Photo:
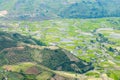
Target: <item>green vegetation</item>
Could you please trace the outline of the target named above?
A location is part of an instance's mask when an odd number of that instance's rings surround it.
[[[115,80],[119,80],[120,79],[120,75],[119,77],[120,74],[120,71],[119,70],[115,71],[117,70],[113,71],[111,70],[109,71],[108,71],[107,75],[113,79]]]
[[[51,76],[52,76],[54,75],[50,72],[43,72],[43,73],[37,76],[36,79],[39,80],[43,80],[41,79],[47,80],[51,78]]]
[[[101,77],[99,76],[101,75],[97,72],[88,72],[84,75],[91,76],[93,76],[97,78]]]
[[[99,73],[99,70],[105,73],[104,70],[105,68],[112,69],[110,68],[116,69],[116,66],[119,66],[118,61],[119,63],[119,52],[114,49],[119,46],[119,41],[117,38],[113,38],[109,35],[113,32],[119,33],[119,26],[117,25],[120,25],[119,18],[103,18],[101,19],[85,19],[87,20],[81,19],[72,19],[70,20],[66,19],[62,20],[62,19],[54,21],[55,20],[49,20],[40,22],[36,21],[32,22],[24,21],[19,22],[19,26],[17,21],[10,21],[12,22],[7,21],[7,23],[3,21],[1,21],[1,25],[5,26],[4,25],[4,23],[8,26],[6,30],[4,27],[0,27],[2,31],[4,30],[11,32],[19,32],[17,33],[12,33],[10,34],[2,32],[1,32],[1,36],[0,40],[2,41],[3,39],[3,42],[1,42],[1,45],[6,44],[5,46],[1,46],[1,51],[3,48],[16,47],[22,45],[23,43],[28,44],[30,44],[23,48],[25,49],[23,51],[21,50],[12,50],[12,54],[8,53],[10,51],[3,51],[0,60],[1,58],[1,64],[13,64],[24,61],[30,61],[30,62],[34,60],[52,69],[57,69],[59,66],[64,67],[62,70],[66,71],[75,71],[73,70],[75,69],[70,67],[71,61],[69,64],[69,58],[67,58],[68,54],[70,55],[69,52],[64,53],[61,49],[53,50],[52,50],[48,48],[44,48],[41,50],[38,49],[41,47],[35,46],[34,46],[30,48],[30,45],[56,45],[61,47],[70,51],[75,55],[84,60],[88,62],[92,62],[96,70],[97,68]],[[80,67],[84,70],[77,70],[76,68],[76,72],[89,70],[90,69],[86,67],[86,69],[79,65],[77,64],[84,64],[80,62],[76,63],[75,64]],[[35,77],[39,80],[40,76],[46,74],[48,80],[52,75],[51,74],[47,74],[43,72],[43,73]],[[91,76],[93,75],[98,78],[100,74],[92,73],[87,73],[86,76]],[[21,68],[16,66],[14,69],[19,71]],[[26,78],[34,78],[34,76],[27,75]],[[14,58],[12,58],[6,55],[13,55],[14,52]],[[115,79],[117,77],[112,77],[112,72],[111,75],[107,75],[110,77]],[[4,41],[11,41],[11,43],[7,43]],[[22,36],[18,34],[19,33],[23,35],[25,36],[23,36]],[[107,52],[103,51],[103,49],[108,51]],[[77,60],[74,57],[73,60]],[[16,30],[13,29],[15,26]],[[43,42],[38,42],[41,40]],[[36,48],[37,49],[32,49],[32,48]],[[117,24],[113,23],[117,22]],[[24,37],[26,36],[30,36],[28,37]],[[89,66],[91,69],[93,68]],[[35,40],[38,39],[39,41]],[[42,77],[45,78],[45,76]],[[19,40],[19,45],[18,43]],[[15,43],[14,45],[12,44]],[[117,76],[117,71],[116,74]]]
[[[18,79],[29,80],[33,79],[35,80],[40,78],[39,76],[45,75],[46,73],[46,76],[43,76],[43,79],[49,78],[50,79],[55,76],[57,75],[53,70],[67,71],[70,72],[84,73],[88,71],[93,69],[92,63],[87,62],[80,59],[75,56],[68,51],[63,49],[56,46],[47,46],[42,42],[40,42],[35,39],[34,38],[21,35],[19,33],[1,32],[0,33],[1,37],[0,41],[1,40],[0,44],[6,46],[1,46],[0,57],[0,66],[3,66],[3,76],[1,73],[1,78],[8,78],[12,80],[13,78],[13,80],[17,77],[14,77],[14,75],[22,76]],[[38,66],[41,65],[49,68],[50,69],[45,69]],[[13,43],[8,44],[10,43],[7,41],[12,41]],[[14,43],[16,45],[10,45]],[[49,74],[48,73],[47,75],[48,71],[50,71]],[[11,72],[13,74],[8,74]],[[46,70],[47,70],[47,72],[43,71]],[[60,77],[64,77],[65,78],[64,76],[60,76]],[[42,71],[42,73],[40,72],[38,71]],[[50,72],[54,72],[54,76],[53,73]],[[61,67],[60,69],[58,68]],[[50,70],[51,68],[52,70]],[[31,41],[28,41],[29,40]],[[12,77],[9,77],[10,76]],[[49,77],[46,77],[47,76]]]
[[[81,1],[72,4],[66,8],[62,10],[62,13],[61,11],[60,16],[64,17],[65,18],[94,18],[109,17],[113,17],[117,16],[116,17],[120,16],[119,13],[120,13],[119,10],[120,5],[119,7],[119,1],[117,0],[109,0],[111,2],[107,2],[109,1],[107,0],[106,1],[102,0],[97,1],[99,0],[79,0]]]
[[[10,0],[8,1],[0,0],[0,11],[8,11],[8,14],[6,19],[10,19],[25,20],[43,20],[47,19],[62,18],[93,18],[110,17],[120,17],[119,4],[119,0],[106,0],[108,1],[100,0],[101,1],[95,0],[65,0],[67,1],[62,0],[58,1],[59,0],[40,0],[42,1],[36,0]]]
[[[119,11],[120,5],[120,0],[5,0],[0,0],[0,80],[90,80],[97,80],[102,79],[109,80],[120,80],[120,34],[120,9]]]

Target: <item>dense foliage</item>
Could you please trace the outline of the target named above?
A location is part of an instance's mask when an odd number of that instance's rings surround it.
[[[119,11],[120,5],[119,6],[120,2],[119,0],[65,0],[67,1],[61,0],[29,0],[7,0],[9,1],[0,0],[0,9],[1,11],[5,10],[8,11],[8,17],[5,19],[12,19],[27,20],[25,19],[40,20],[46,19],[61,18],[59,17],[64,18],[93,18],[110,17],[120,17],[120,9]]]

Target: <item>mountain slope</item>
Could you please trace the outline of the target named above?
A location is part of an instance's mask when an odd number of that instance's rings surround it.
[[[73,60],[71,62],[72,57],[70,59],[67,54],[71,54],[69,53],[64,53],[68,51],[64,50],[63,52],[63,49],[59,49],[59,47],[52,46],[48,47],[43,46],[39,47],[41,46],[35,46],[38,44],[34,45],[28,43],[34,42],[31,39],[31,42],[27,43],[17,40],[17,43],[15,39],[16,38],[14,38],[15,37],[18,39],[24,40],[23,36],[17,34],[17,37],[15,35],[14,37],[15,34],[1,33],[1,39],[0,37],[1,42],[0,45],[4,45],[6,46],[1,46],[1,50],[0,55],[1,53],[0,58],[1,56],[0,62],[1,60],[0,64],[2,65],[7,64],[14,64],[20,62],[30,62],[37,61],[37,62],[46,66],[52,69],[53,69],[57,70],[59,66],[60,68],[61,66],[61,70],[72,71],[74,71],[74,69],[72,65],[74,65],[81,69],[85,67],[85,66],[89,66],[92,64],[87,64],[87,63],[81,60],[80,60],[73,55],[70,55],[73,56]],[[82,73],[83,72],[90,69],[90,68],[85,70],[83,69]],[[13,42],[9,42],[11,41],[13,40]],[[92,70],[92,65],[91,68]],[[10,36],[14,36],[12,37]],[[29,40],[28,38],[27,40]],[[4,40],[4,44],[3,42]],[[14,44],[16,45],[13,45]]]
[[[67,1],[61,0],[41,0],[43,1],[35,0],[11,0],[3,1],[5,0],[0,0],[0,11],[2,11],[6,10],[8,13],[8,14],[7,18],[12,19],[18,19],[23,20],[27,19],[38,20],[48,19],[59,18],[90,18],[107,17],[115,17],[119,16],[120,18],[120,12],[119,7],[120,9],[119,2],[120,4],[119,0],[89,0],[65,0]]]
[[[68,52],[69,51],[64,50],[61,48],[54,46],[43,46],[43,44],[39,44],[39,46],[37,43],[35,44],[36,41],[34,39],[23,36],[17,33],[12,33],[0,32],[0,36],[1,36],[0,40],[0,44],[3,46],[0,46],[0,66],[7,65],[11,65],[16,64],[22,62],[37,62],[35,63],[43,65],[49,68],[54,70],[69,71],[83,73],[89,70],[93,69],[93,67],[91,63],[88,63],[82,60],[81,60]],[[26,40],[24,39],[29,40],[29,42],[27,41],[23,41]],[[34,41],[34,45],[33,43]],[[16,45],[13,45],[14,44]]]
[[[120,5],[119,6],[120,2],[117,0],[108,0],[110,1],[104,0],[91,0],[89,1],[85,0],[81,0],[83,1],[72,4],[64,10],[62,10],[64,11],[60,13],[60,16],[67,18],[94,18],[109,17],[116,17],[120,16],[120,9],[119,11]]]

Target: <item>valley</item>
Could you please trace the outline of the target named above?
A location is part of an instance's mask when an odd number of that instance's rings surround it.
[[[0,0],[0,80],[120,80],[120,4],[120,0]]]
[[[55,47],[51,47],[54,46],[58,46],[61,48],[65,49],[66,54],[68,54],[68,55],[71,60],[75,60],[77,59],[72,59],[72,55],[70,57],[70,54],[72,54],[85,61],[88,62],[92,62],[92,64],[94,67],[94,69],[83,74],[87,77],[82,77],[85,79],[92,79],[94,80],[95,78],[102,79],[102,75],[103,76],[108,79],[108,77],[112,79],[109,80],[115,79],[113,80],[118,80],[120,77],[119,78],[120,72],[119,74],[120,68],[120,50],[119,52],[120,43],[119,39],[120,33],[120,19],[118,18],[102,18],[98,19],[65,19],[38,21],[32,21],[34,22],[28,21],[0,21],[1,25],[0,30],[3,31],[7,32],[18,33],[28,37],[31,38],[31,37],[40,41],[44,42],[46,46],[52,46],[47,48],[53,49],[58,49]],[[23,44],[29,47],[38,49],[42,49],[45,47],[41,47],[33,46],[32,45],[36,45],[37,43],[29,39],[26,40],[30,40],[25,42],[32,42],[32,44]],[[60,75],[63,73],[61,72],[55,72]],[[72,75],[66,73],[64,74],[73,76]],[[41,61],[36,58],[34,60]],[[15,37],[17,38],[18,37],[19,39],[19,36]],[[37,57],[37,53],[35,52],[36,53],[36,57]],[[68,52],[66,52],[67,49]]]

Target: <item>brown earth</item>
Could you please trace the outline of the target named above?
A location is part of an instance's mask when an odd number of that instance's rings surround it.
[[[24,72],[27,74],[32,74],[36,75],[40,73],[40,72],[37,67],[34,66],[29,68]]]

